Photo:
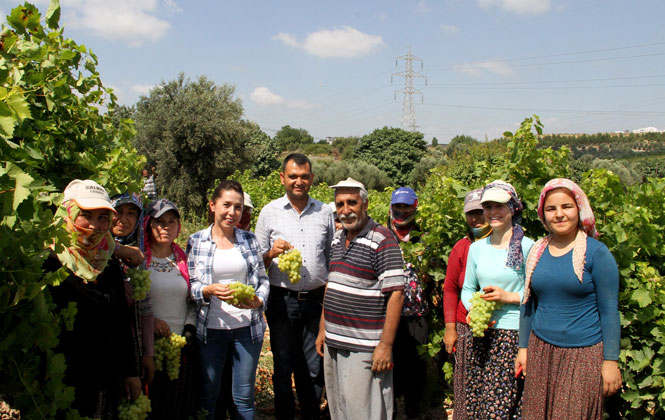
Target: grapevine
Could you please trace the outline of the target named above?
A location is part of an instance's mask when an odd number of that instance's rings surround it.
[[[482,299],[483,292],[479,291],[472,294],[470,301],[471,305],[471,309],[469,312],[469,325],[472,331],[474,337],[483,337],[489,326],[489,324],[493,311],[497,309],[501,305],[496,302]]]
[[[231,304],[231,305],[246,304],[252,301],[256,295],[255,294],[255,290],[253,286],[244,284],[239,282],[233,282],[228,285],[229,289],[233,290],[233,298],[227,302]]]
[[[130,402],[126,401],[120,404],[118,408],[118,416],[119,420],[143,420],[147,418],[148,414],[151,410],[150,400],[146,395],[140,394],[134,401]]]
[[[137,301],[144,300],[146,297],[151,285],[150,271],[137,268],[135,269],[129,269],[127,273],[130,283],[133,289],[132,297]]]
[[[180,365],[180,360],[181,348],[185,346],[186,342],[185,337],[172,333],[170,337],[165,337],[155,340],[154,347],[154,357],[155,369],[161,371],[165,369],[170,379],[173,380],[177,379],[179,375]]]
[[[302,256],[300,251],[294,248],[294,249],[284,252],[279,258],[278,264],[278,268],[282,271],[286,272],[291,283],[294,284],[299,282],[301,278],[300,269],[302,265]]]

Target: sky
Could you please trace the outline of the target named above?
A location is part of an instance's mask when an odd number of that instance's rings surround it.
[[[64,35],[91,49],[99,59],[98,69],[105,85],[113,88],[122,105],[131,105],[160,83],[176,79],[181,71],[192,80],[204,75],[218,84],[234,84],[236,97],[241,98],[246,119],[256,122],[271,137],[284,125],[306,129],[317,141],[328,137],[363,136],[380,127],[402,127],[405,83],[406,59],[410,50],[413,55],[413,106],[417,128],[429,143],[435,136],[439,143],[448,143],[455,135],[468,135],[480,140],[499,138],[505,130],[514,131],[524,118],[536,114],[542,119],[545,133],[590,133],[619,131],[650,127],[665,131],[665,3],[661,0],[337,0],[333,1],[175,0],[61,0]],[[0,12],[5,16],[18,2],[0,0]],[[34,2],[45,14],[49,1],[40,0]]]

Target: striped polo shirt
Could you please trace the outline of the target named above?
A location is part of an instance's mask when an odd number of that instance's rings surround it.
[[[405,285],[404,264],[399,245],[391,232],[368,217],[368,222],[359,234],[345,248],[346,238],[346,229],[337,231],[332,243],[332,253],[326,293],[324,303],[325,335],[326,344],[335,348],[359,352],[372,352],[380,340],[386,315],[387,304],[390,292],[403,289]]]

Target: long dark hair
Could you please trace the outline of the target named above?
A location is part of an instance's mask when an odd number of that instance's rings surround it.
[[[244,193],[241,185],[238,181],[232,180],[223,180],[215,189],[212,194],[210,201],[214,203],[219,199],[224,191],[237,191],[244,199]],[[214,214],[208,205],[208,223],[214,223]]]

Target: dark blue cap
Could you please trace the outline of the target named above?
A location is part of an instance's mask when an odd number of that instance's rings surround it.
[[[409,205],[413,205],[416,201],[418,199],[416,193],[411,188],[405,187],[401,187],[393,191],[391,198],[391,205],[396,204],[400,204],[400,203]]]

